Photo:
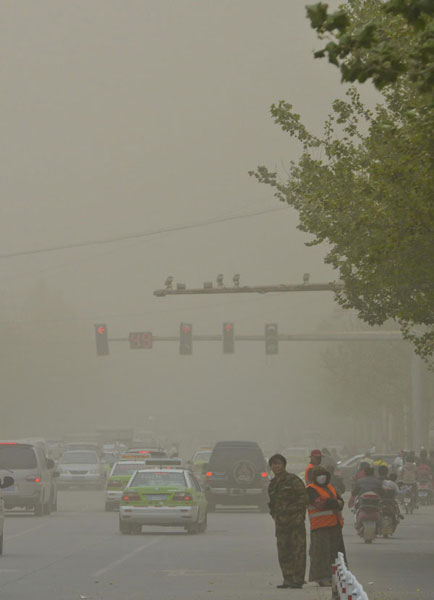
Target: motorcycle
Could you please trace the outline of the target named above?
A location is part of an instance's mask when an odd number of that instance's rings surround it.
[[[381,518],[380,503],[380,497],[374,492],[365,492],[359,496],[357,500],[356,519],[355,527],[360,537],[363,537],[365,543],[372,543],[376,536],[378,524]]]
[[[401,488],[401,501],[404,508],[406,514],[413,514],[414,509],[416,505],[414,492],[412,486],[408,484],[402,484],[400,490]]]
[[[418,499],[420,505],[433,505],[433,491],[432,482],[429,480],[423,480],[418,482],[417,489]]]

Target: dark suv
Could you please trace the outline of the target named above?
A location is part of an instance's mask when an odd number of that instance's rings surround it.
[[[208,512],[214,512],[217,504],[228,506],[254,505],[264,512],[268,511],[268,494],[267,489],[269,479],[265,460],[262,450],[256,442],[240,441],[222,441],[215,444],[205,472],[205,490],[208,503]]]

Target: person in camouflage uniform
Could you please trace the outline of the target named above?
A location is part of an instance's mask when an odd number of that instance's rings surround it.
[[[268,488],[270,513],[275,523],[275,530],[277,542],[278,557],[283,576],[283,583],[277,588],[301,588],[305,580],[306,558],[306,541],[305,518],[308,501],[305,485],[299,477],[286,471],[286,460],[281,454],[275,454],[269,460],[269,465],[275,476],[271,481]]]

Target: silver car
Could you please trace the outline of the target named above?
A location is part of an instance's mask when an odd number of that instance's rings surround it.
[[[15,480],[13,485],[9,486],[3,493],[4,505],[6,509],[12,509],[18,507],[28,510],[34,510],[35,515],[48,514],[57,508],[57,489],[55,465],[53,460],[47,459],[41,446],[15,441],[1,441],[0,446],[0,477],[12,476]]]
[[[105,486],[106,474],[104,466],[101,462],[96,452],[84,450],[75,450],[65,452],[60,460],[58,465],[59,475],[59,489],[66,489],[72,487],[103,489]]]

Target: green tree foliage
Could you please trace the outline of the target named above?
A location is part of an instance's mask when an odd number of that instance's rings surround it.
[[[340,68],[343,80],[349,82],[372,80],[377,88],[381,89],[390,84],[397,82],[402,75],[406,75],[423,92],[433,92],[434,86],[434,0],[366,0],[362,3],[358,0],[350,0],[335,13],[329,13],[327,5],[322,2],[306,7],[312,25],[321,39],[326,39],[326,46],[315,53],[315,57],[320,58],[327,56],[329,61]]]
[[[434,355],[434,114],[427,100],[429,96],[408,73],[402,72],[401,76],[384,85],[382,91],[384,102],[371,110],[364,106],[356,89],[350,87],[345,100],[335,100],[321,136],[311,133],[288,102],[282,101],[271,107],[271,114],[276,124],[300,142],[302,149],[300,160],[289,165],[288,177],[282,180],[279,174],[261,166],[251,173],[261,182],[272,186],[278,199],[295,207],[300,214],[300,230],[314,234],[312,245],[326,242],[329,248],[325,261],[336,269],[345,289],[338,294],[338,301],[345,308],[354,308],[361,319],[372,325],[381,325],[389,319],[398,321],[405,336],[413,341],[419,355],[426,357]],[[388,23],[381,21],[386,3],[377,0],[353,1],[348,3],[350,10],[333,21],[329,28],[342,27],[344,31],[362,31],[374,20],[387,26],[388,38],[409,54],[419,38],[420,29],[406,24],[406,36],[402,35],[403,16],[389,17]],[[325,20],[312,21],[315,26],[325,28],[329,18],[324,7]],[[424,30],[428,29],[428,15],[424,13]],[[356,58],[355,52],[347,54],[347,62]]]

